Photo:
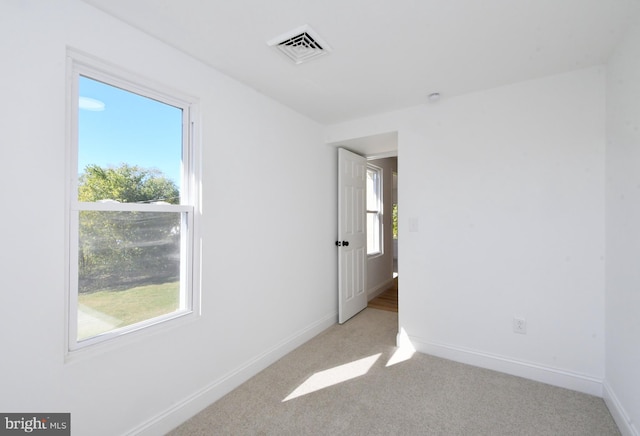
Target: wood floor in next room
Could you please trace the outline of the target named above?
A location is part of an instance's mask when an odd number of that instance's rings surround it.
[[[390,288],[386,290],[368,303],[368,307],[383,310],[394,312],[398,312],[398,280],[396,276],[393,284]]]

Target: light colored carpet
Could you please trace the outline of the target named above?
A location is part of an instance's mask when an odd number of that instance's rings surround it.
[[[170,433],[174,436],[187,435],[490,435],[620,435],[602,399],[504,374],[417,353],[407,360],[387,366],[397,360],[395,337],[397,329],[397,313],[368,308],[344,325],[335,325],[275,363]]]

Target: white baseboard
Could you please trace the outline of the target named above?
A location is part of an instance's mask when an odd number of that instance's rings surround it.
[[[367,295],[368,301],[370,301],[378,296],[391,287],[394,283],[394,278],[390,279],[377,286],[367,291]]]
[[[602,380],[597,378],[528,362],[454,346],[434,343],[410,336],[410,340],[416,351],[467,364],[501,372],[552,385],[585,393],[596,396],[602,397],[603,389]]]
[[[128,432],[127,435],[138,436],[165,434],[193,416],[237,387],[276,361],[336,323],[337,319],[337,313],[332,313],[277,344],[270,349],[252,359],[231,372],[223,376],[169,408],[160,413]]]
[[[610,412],[619,428],[619,429],[623,436],[640,436],[640,431],[638,430],[625,410],[622,406],[615,393],[609,383],[605,380],[603,384],[603,398]]]

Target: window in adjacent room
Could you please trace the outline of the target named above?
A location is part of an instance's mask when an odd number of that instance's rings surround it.
[[[194,151],[193,124],[195,107],[193,101],[125,80],[71,59],[70,108],[71,128],[69,200],[69,350],[75,349],[193,313],[194,309],[194,264],[197,196],[195,191],[197,176],[193,162]]]
[[[382,254],[383,250],[382,241],[382,169],[372,165],[367,165],[366,192],[367,226],[367,254],[371,256]]]

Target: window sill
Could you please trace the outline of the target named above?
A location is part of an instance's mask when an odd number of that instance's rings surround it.
[[[199,320],[201,315],[193,311],[186,311],[167,319],[162,319],[152,324],[141,325],[138,329],[127,330],[107,336],[101,340],[78,346],[76,343],[76,348],[67,347],[64,359],[65,364],[82,360],[113,351],[136,344],[142,341],[148,340],[157,335],[165,333],[176,328],[183,327]]]

